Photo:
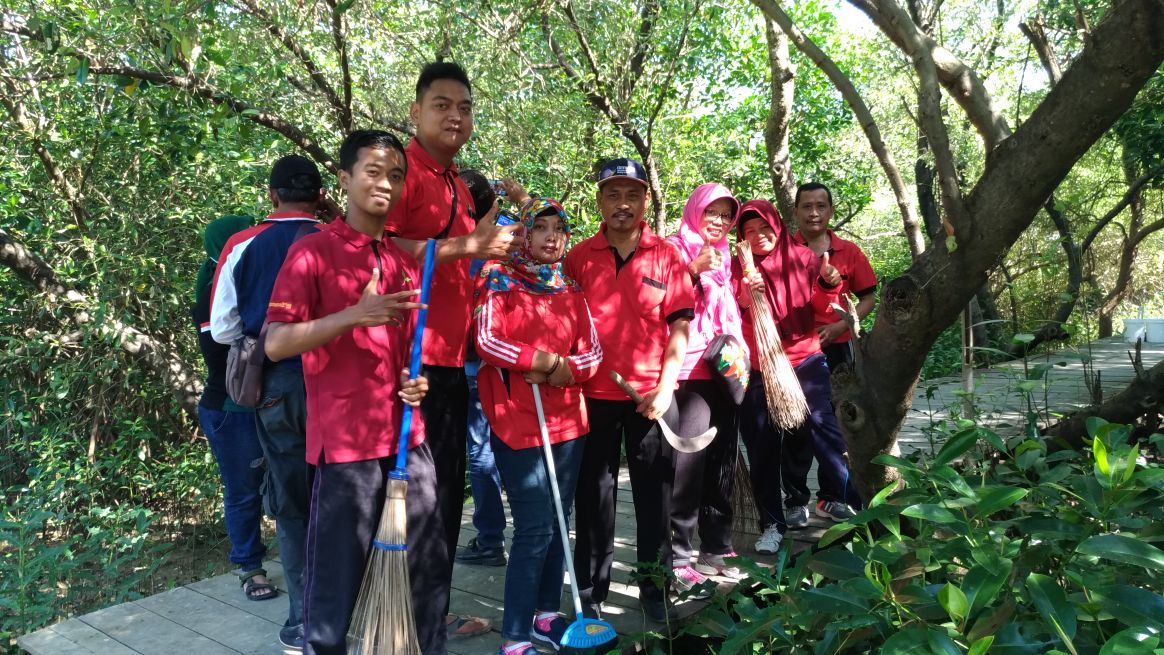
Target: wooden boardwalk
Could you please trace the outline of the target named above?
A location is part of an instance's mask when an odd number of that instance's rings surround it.
[[[20,638],[18,644],[32,655],[166,655],[177,652],[194,652],[203,655],[271,655],[284,652],[275,638],[287,611],[285,595],[273,601],[253,602],[244,599],[234,575],[227,574],[183,586],[143,599],[111,607],[65,621]],[[645,623],[637,603],[637,588],[627,584],[634,555],[634,512],[624,466],[619,495],[614,581],[604,616],[624,635],[659,627]],[[1016,393],[1025,377],[1022,362],[1013,362],[977,373],[974,404],[980,420],[1003,433],[1017,433],[1025,422],[1028,408]],[[928,429],[933,425],[949,419],[951,406],[960,412],[963,400],[958,379],[947,378],[920,383],[900,443],[903,450],[929,447]],[[1036,410],[1066,413],[1088,403],[1079,353],[1065,352],[1033,359],[1029,365],[1063,362],[1065,366],[1052,366],[1045,385],[1039,380],[1030,391]],[[455,566],[451,611],[490,618],[497,629],[501,622],[504,568]],[[1130,346],[1114,339],[1092,343],[1089,356],[1109,394],[1123,388],[1134,374],[1127,355]],[[448,643],[452,655],[487,655],[497,652],[500,636],[496,631],[482,636]],[[824,524],[814,517],[811,529],[788,533],[804,548],[818,536]],[[1143,359],[1147,368],[1164,359],[1164,344],[1144,344]],[[474,536],[468,507],[463,518],[461,545]],[[266,564],[277,584],[282,585],[282,570],[276,560]],[[751,543],[736,544],[739,552],[764,563],[772,560],[751,554]],[[679,606],[682,616],[698,610],[703,602],[690,602]],[[562,608],[570,606],[566,595]]]

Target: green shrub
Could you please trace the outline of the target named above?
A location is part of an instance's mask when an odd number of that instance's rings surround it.
[[[718,598],[685,627],[679,639],[696,639],[702,651],[728,655],[739,653],[883,653],[961,653],[1003,655],[1054,653],[1162,653],[1159,634],[1164,628],[1164,552],[1154,544],[1164,539],[1164,470],[1141,455],[1142,444],[1129,444],[1130,428],[1092,420],[1093,450],[1048,453],[1044,442],[1018,437],[1008,443],[992,431],[970,425],[949,436],[936,456],[918,452],[909,458],[881,457],[900,474],[902,485],[881,490],[853,520],[828,529],[815,552],[805,552],[790,564],[788,541],[774,572],[740,557],[739,563],[751,577],[730,594]],[[1152,446],[1164,439],[1155,434]]]

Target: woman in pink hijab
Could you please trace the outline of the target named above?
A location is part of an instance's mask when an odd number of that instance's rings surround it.
[[[743,335],[741,314],[731,284],[731,252],[728,239],[737,220],[740,205],[729,189],[720,184],[711,183],[698,186],[687,200],[679,230],[666,240],[678,249],[694,282],[696,297],[695,318],[691,321],[687,353],[680,375],[679,394],[689,395],[681,420],[686,432],[697,422],[705,423],[694,429],[717,428],[717,434],[709,446],[699,453],[675,453],[675,478],[672,490],[671,518],[674,574],[679,591],[688,590],[706,580],[706,574],[739,578],[739,570],[725,565],[724,558],[736,556],[731,543],[732,497],[736,466],[739,398],[733,396],[724,380],[733,380],[741,392],[747,383],[748,357]],[[700,540],[699,559],[692,565],[693,539],[698,526]],[[696,597],[711,595],[708,590]]]

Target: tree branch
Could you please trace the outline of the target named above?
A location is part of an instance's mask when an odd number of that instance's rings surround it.
[[[1045,30],[1045,23],[1041,14],[1029,21],[1019,23],[1019,29],[1028,39],[1036,51],[1052,86],[1058,83],[1062,76],[1062,72],[1055,53],[1053,46],[1047,38]]]
[[[911,59],[917,56],[919,48],[925,52],[935,65],[939,81],[949,94],[962,108],[983,139],[988,154],[1011,134],[1002,111],[995,106],[991,97],[977,74],[953,54],[920,30],[912,20],[900,21],[891,20],[880,8],[885,3],[878,0],[848,0],[851,4],[867,14],[880,29]]]
[[[789,55],[788,38],[771,17],[766,17],[765,22],[770,98],[768,115],[765,123],[764,134],[767,165],[778,207],[785,222],[792,226],[794,221],[794,201],[796,185],[795,175],[792,166],[789,144],[790,134],[790,121],[794,100],[796,68]]]
[[[646,55],[655,19],[659,11],[659,0],[643,0],[640,10],[640,23],[634,43],[631,48],[626,65],[621,76],[622,99],[629,106],[636,85],[643,72]]]
[[[702,0],[697,0],[693,11],[687,14],[674,56],[668,64],[668,69],[661,84],[655,85],[659,90],[658,99],[647,120],[646,135],[647,143],[653,143],[653,129],[657,119],[665,104],[676,71],[686,43],[692,19],[697,16],[702,4]]]
[[[144,80],[173,87],[187,92],[195,96],[230,108],[241,116],[275,131],[302,149],[334,175],[339,169],[333,158],[311,137],[296,126],[277,115],[257,108],[253,105],[216,89],[200,78],[195,76],[182,77],[120,65],[102,65],[87,57],[90,62],[90,74],[122,75],[131,78]]]
[[[343,21],[343,13],[339,11],[336,0],[328,0],[332,15],[332,34],[340,65],[342,79],[343,101],[341,108],[341,126],[346,134],[352,130],[352,82],[347,44]]]
[[[320,91],[336,113],[339,121],[346,131],[350,129],[351,116],[350,111],[350,97],[347,105],[340,98],[336,90],[328,81],[307,51],[275,20],[273,16],[260,6],[256,0],[240,0],[245,6],[248,12],[261,22],[264,28],[289,51],[295,56],[307,71],[312,82]]]
[[[585,62],[594,78],[595,87],[609,98],[609,87],[603,80],[597,58],[586,37],[574,12],[572,2],[568,0],[564,4],[563,10],[574,33],[579,46],[583,53]],[[561,56],[559,51],[554,52],[558,55],[561,62]]]
[[[90,311],[96,304],[83,294],[64,285],[50,266],[4,230],[0,229],[0,263],[38,290],[48,295],[48,309],[64,313],[77,325],[93,324],[92,328],[113,341],[123,351],[142,360],[150,370],[161,377],[170,385],[183,408],[192,419],[197,420],[197,403],[203,387],[199,377],[178,354],[157,339],[110,316],[108,312]]]
[[[924,240],[918,218],[909,199],[907,190],[892,153],[884,142],[870,110],[852,82],[828,56],[796,26],[775,0],[752,0],[770,19],[775,21],[798,49],[816,65],[829,79],[850,107],[861,126],[892,188],[902,219],[905,232],[912,256],[916,258],[925,249]]]
[[[1087,252],[1090,248],[1092,243],[1107,225],[1119,215],[1123,210],[1127,208],[1138,195],[1142,187],[1164,173],[1164,164],[1159,164],[1135,180],[1129,185],[1127,190],[1121,198],[1106,214],[1096,221],[1080,244],[1080,251]]]

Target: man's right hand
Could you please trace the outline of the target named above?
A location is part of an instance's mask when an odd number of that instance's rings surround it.
[[[519,250],[523,242],[518,237],[524,225],[518,224],[503,226],[496,226],[495,219],[498,207],[496,203],[488,214],[480,219],[473,231],[467,237],[467,243],[470,256],[480,259],[505,259],[509,257],[510,253]]]
[[[354,326],[369,327],[383,325],[399,325],[406,311],[428,307],[418,302],[409,301],[405,299],[421,294],[419,289],[411,289],[383,295],[377,291],[380,278],[380,269],[373,269],[371,279],[365,288],[358,302],[349,308]]]

